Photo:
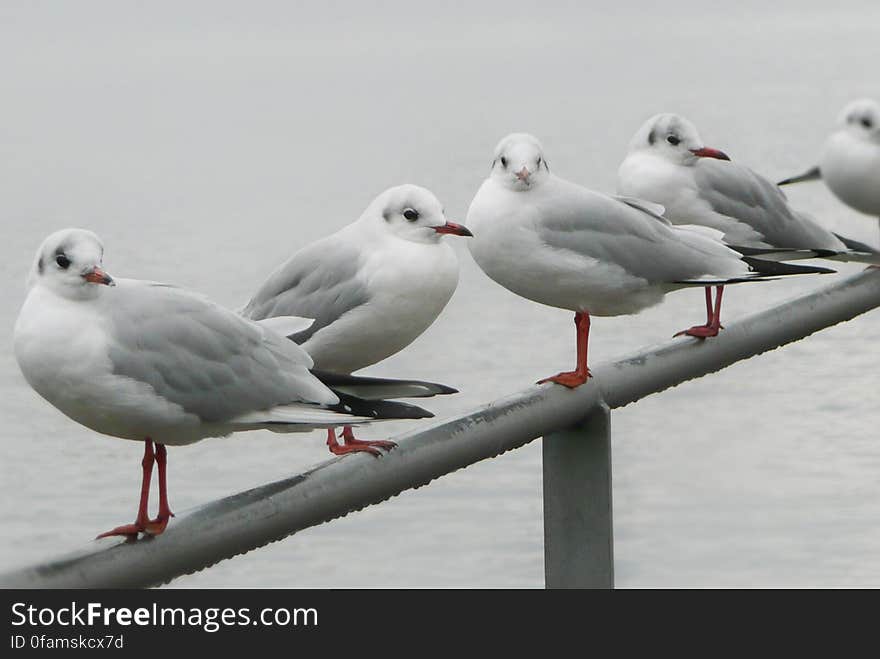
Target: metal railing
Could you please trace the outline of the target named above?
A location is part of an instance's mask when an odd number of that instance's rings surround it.
[[[138,587],[157,585],[389,498],[451,472],[519,447],[543,435],[545,554],[546,587],[613,587],[613,556],[610,442],[610,410],[804,337],[880,306],[880,269],[869,269],[797,298],[731,323],[718,337],[706,341],[682,337],[643,350],[619,360],[594,366],[592,379],[574,391],[555,385],[535,386],[482,406],[465,416],[421,424],[417,430],[398,437],[399,447],[379,461],[363,453],[332,459],[304,473],[221,499],[178,515],[160,537],[129,542],[112,539],[98,540],[76,553],[24,569],[0,574],[0,587],[39,588]]]

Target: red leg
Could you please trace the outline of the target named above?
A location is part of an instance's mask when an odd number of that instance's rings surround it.
[[[706,326],[708,326],[711,324],[713,317],[713,307],[712,300],[711,287],[707,286],[704,289],[705,292],[706,310],[707,317]]]
[[[174,516],[169,507],[167,496],[167,479],[166,475],[167,455],[167,451],[164,444],[156,444],[156,459],[158,470],[159,506],[159,510],[156,518],[148,522],[144,531],[153,536],[161,534],[165,529],[170,518]]]
[[[575,388],[585,383],[591,375],[587,364],[589,332],[590,328],[590,315],[586,312],[576,312],[575,319],[577,338],[577,363],[575,371],[564,372],[538,381],[538,384],[549,382],[554,382],[570,388]]]
[[[723,326],[720,321],[722,299],[724,288],[724,286],[716,286],[716,297],[713,322],[717,334],[717,330],[723,329]]]
[[[356,439],[351,426],[346,425],[343,428],[342,436],[346,446],[350,446],[354,445],[379,447],[390,451],[398,445],[394,442],[385,440],[362,440]]]
[[[692,327],[688,329],[676,333],[674,336],[686,335],[701,338],[705,338],[716,336],[723,327],[720,322],[721,303],[723,292],[723,286],[717,286],[715,303],[713,308],[711,292],[711,287],[705,287],[705,291],[707,312],[707,320],[705,324]]]
[[[348,444],[340,445],[337,440],[335,429],[331,428],[328,431],[327,445],[332,454],[340,455],[357,452],[366,452],[377,457],[381,457],[381,452],[377,449],[367,445],[359,444]]]
[[[145,530],[149,521],[148,514],[149,492],[153,466],[155,459],[152,441],[148,437],[145,441],[144,455],[142,461],[142,483],[139,507],[137,517],[134,523],[117,527],[107,532],[100,534],[98,538],[120,535],[127,536],[132,539],[136,538],[138,533]]]

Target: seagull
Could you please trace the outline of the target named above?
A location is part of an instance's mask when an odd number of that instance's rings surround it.
[[[458,284],[459,264],[453,248],[441,238],[446,235],[472,236],[466,227],[447,220],[442,206],[433,193],[423,187],[407,184],[390,188],[376,197],[357,220],[337,232],[299,250],[271,274],[240,313],[248,319],[261,320],[281,316],[297,316],[315,319],[311,326],[288,337],[303,347],[321,371],[346,375],[387,358],[409,345],[433,323],[451,298]],[[327,444],[332,452],[369,449],[374,446],[390,449],[395,444],[385,441],[364,441],[355,439],[350,426],[343,427],[344,447],[338,444],[335,429],[329,429]],[[454,389],[430,383],[411,382],[407,391],[387,392],[392,397],[454,393]]]
[[[543,304],[574,311],[577,340],[577,368],[539,381],[557,383],[572,388],[582,385],[590,376],[587,354],[591,316],[613,316],[633,314],[661,302],[666,293],[685,287],[715,285],[761,280],[780,275],[830,270],[763,261],[737,252],[718,241],[721,233],[710,229],[674,226],[661,215],[662,208],[646,201],[602,195],[552,174],[540,142],[532,135],[517,132],[502,139],[496,148],[489,177],[482,184],[468,209],[467,222],[476,235],[469,245],[473,258],[489,277],[518,295]]]
[[[838,117],[838,130],[831,134],[826,141],[820,159],[820,163],[803,174],[780,181],[778,185],[782,186],[804,181],[823,179],[829,188],[841,201],[860,212],[880,218],[880,104],[870,99],[862,99],[850,102]]]
[[[98,536],[162,534],[172,514],[168,503],[166,481],[167,445],[178,446],[246,430],[265,429],[281,432],[300,432],[384,418],[424,418],[432,414],[415,406],[385,401],[367,401],[343,392],[334,392],[310,372],[313,362],[305,351],[284,337],[283,332],[303,326],[303,319],[275,319],[263,324],[247,320],[193,292],[165,284],[141,280],[112,278],[103,268],[103,243],[93,232],[73,228],[52,233],[39,247],[28,280],[28,292],[14,329],[14,350],[19,367],[30,386],[57,409],[82,425],[108,436],[145,442],[140,503],[136,520]],[[149,489],[154,462],[158,465],[159,509],[156,519],[148,518]]]
[[[780,252],[773,259],[822,257],[838,260],[880,263],[880,253],[865,244],[834,234],[805,213],[794,210],[778,187],[749,168],[731,161],[723,151],[705,146],[696,128],[688,119],[672,113],[663,113],[651,117],[637,130],[630,143],[628,153],[618,170],[618,194],[639,198],[662,205],[665,210],[664,216],[676,225],[698,225],[722,231],[724,242],[735,249],[752,248],[774,248],[799,250],[791,253]],[[718,314],[712,304],[711,288],[706,289],[707,322],[681,333],[701,337],[714,336],[722,326],[719,318],[722,287],[717,287]]]

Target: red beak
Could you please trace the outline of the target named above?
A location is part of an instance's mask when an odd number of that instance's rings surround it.
[[[436,232],[442,234],[452,234],[462,236],[473,236],[470,230],[464,226],[456,223],[447,221],[445,225],[434,227]]]
[[[707,157],[722,160],[731,161],[728,155],[719,150],[707,147],[703,147],[698,149],[691,149],[690,152],[699,157]]]
[[[86,273],[82,275],[85,280],[91,283],[111,286],[115,286],[114,280],[104,271],[97,266]]]

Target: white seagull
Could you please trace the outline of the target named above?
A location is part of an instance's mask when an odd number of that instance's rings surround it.
[[[390,188],[374,199],[356,221],[335,233],[305,247],[294,254],[271,275],[242,310],[244,316],[257,321],[278,316],[299,316],[315,319],[314,324],[289,336],[309,353],[319,371],[346,375],[389,357],[410,344],[430,326],[445,307],[458,285],[459,263],[453,248],[441,238],[446,235],[472,236],[468,229],[446,219],[441,203],[428,189],[408,184]],[[392,442],[356,440],[349,426],[343,428],[344,447],[338,444],[335,429],[329,429],[327,442],[332,452],[394,447]],[[456,392],[450,388],[430,383],[412,382],[410,388],[388,393],[389,397],[422,396]]]
[[[29,291],[14,328],[14,352],[23,375],[36,392],[70,418],[98,432],[115,437],[145,442],[140,503],[136,521],[99,535],[161,534],[171,516],[166,489],[166,445],[183,445],[244,430],[304,431],[381,418],[419,418],[432,415],[420,408],[399,403],[365,401],[345,393],[335,393],[309,372],[313,362],[306,352],[279,333],[303,326],[302,319],[277,319],[263,324],[249,321],[199,295],[166,284],[130,279],[113,279],[102,269],[103,245],[94,233],[81,229],[67,229],[51,234],[38,249],[28,282]],[[150,520],[147,511],[153,462],[159,462],[159,510],[157,518]]]
[[[577,364],[575,370],[543,379],[571,387],[582,385],[590,375],[586,361],[591,316],[631,315],[660,302],[666,293],[685,287],[753,281],[783,274],[829,270],[762,261],[740,254],[721,243],[715,236],[721,233],[703,228],[675,227],[659,213],[663,209],[643,200],[613,198],[587,189],[552,174],[539,141],[529,134],[509,134],[497,145],[489,178],[484,181],[471,204],[466,221],[476,234],[469,246],[474,259],[490,278],[517,294],[540,303],[574,311],[577,334]]]
[[[832,233],[806,214],[792,208],[778,187],[749,168],[731,161],[724,152],[706,146],[694,125],[684,117],[669,112],[652,116],[636,132],[630,143],[628,153],[618,170],[618,193],[647,200],[662,205],[665,210],[664,216],[676,225],[699,225],[722,231],[724,242],[735,249],[750,248],[774,248],[800,250],[795,253],[773,255],[774,259],[820,257],[876,263],[880,263],[880,254],[868,246]],[[688,329],[685,333],[697,336],[712,336],[721,328],[720,317],[712,305],[711,288],[706,288],[707,324]],[[722,286],[717,291],[719,313]]]
[[[818,166],[799,176],[792,177],[779,182],[779,186],[822,178],[829,188],[841,201],[860,212],[880,218],[880,104],[870,99],[861,99],[852,102],[845,107],[838,119],[839,128],[829,136],[824,145]]]

